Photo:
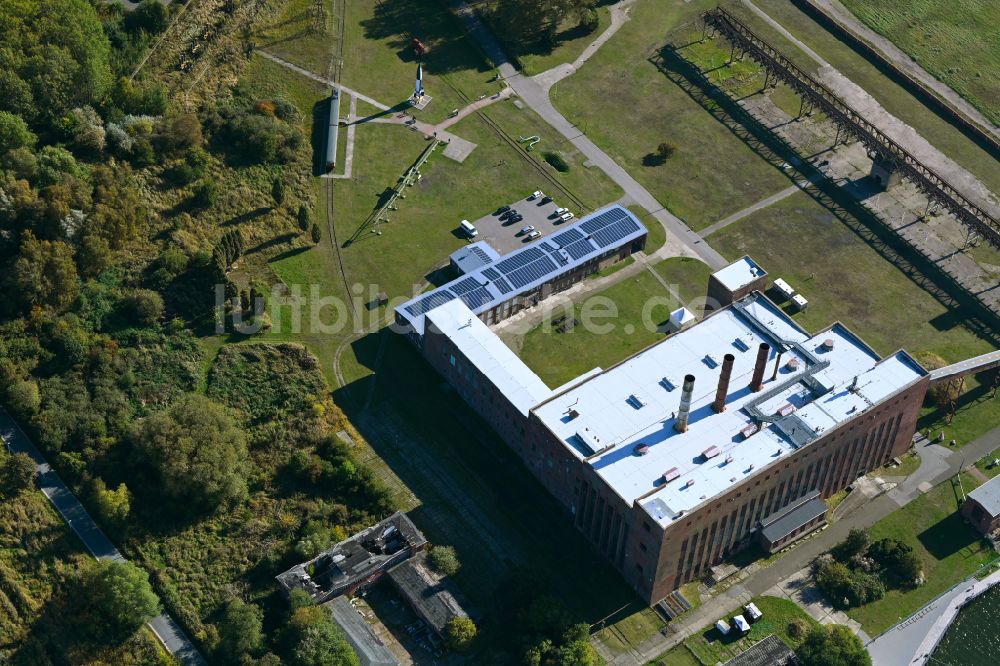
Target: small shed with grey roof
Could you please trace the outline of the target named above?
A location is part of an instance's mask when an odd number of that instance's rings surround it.
[[[346,597],[340,595],[324,605],[330,612],[334,620],[344,633],[347,641],[358,656],[361,666],[399,666],[400,662],[377,635],[372,628],[361,616]]]
[[[969,520],[980,533],[986,535],[1000,529],[1000,476],[994,478],[968,493],[966,501],[962,505],[961,512],[962,516]]]
[[[412,608],[419,618],[424,621],[431,630],[443,637],[445,626],[454,617],[469,617],[459,601],[449,581],[430,570],[423,552],[421,554],[390,569],[387,575],[401,595]]]
[[[759,522],[757,536],[758,542],[767,553],[772,553],[800,538],[824,524],[828,505],[820,498],[819,490],[814,490]]]

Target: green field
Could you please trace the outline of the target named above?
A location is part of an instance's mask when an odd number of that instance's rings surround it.
[[[526,333],[521,350],[522,359],[550,386],[559,386],[595,367],[608,368],[666,336],[655,329],[668,320],[670,312],[705,295],[709,268],[698,260],[686,258],[671,258],[616,283],[595,294],[590,295],[574,308],[573,317],[582,322],[568,332],[558,333],[552,325],[552,318]],[[593,308],[595,326],[590,331],[584,324],[584,308]],[[596,317],[601,312],[614,313],[607,317]],[[556,314],[566,314],[560,310]]]
[[[911,590],[890,589],[882,600],[846,611],[849,616],[860,623],[869,635],[875,636],[911,614],[952,586],[972,574],[983,565],[995,559],[997,554],[959,514],[961,491],[957,482],[949,480],[878,522],[869,529],[872,540],[895,538],[908,543],[922,559],[925,584]],[[962,482],[966,494],[979,484],[969,474],[962,474]]]
[[[756,155],[742,140],[714,118],[649,60],[668,40],[682,35],[667,34],[716,3],[703,0],[684,4],[646,1],[639,2],[632,8],[632,19],[575,74],[552,88],[552,98],[554,105],[676,215],[698,230],[788,186],[789,178]],[[663,166],[645,166],[642,159],[662,142],[673,144],[677,151]],[[692,29],[688,25],[679,31],[685,35]]]
[[[599,23],[598,27],[590,33],[584,33],[578,29],[576,25],[569,25],[561,26],[556,36],[557,42],[551,52],[545,53],[534,53],[520,54],[518,58],[522,66],[522,73],[531,76],[541,73],[558,65],[573,62],[582,52],[593,41],[610,26],[610,13],[608,7],[598,7]]]
[[[1000,18],[1000,5],[991,0],[953,0],[943,3],[938,0],[911,0],[905,4],[886,0],[843,0],[844,5],[871,28],[889,39],[929,72],[963,96],[995,123],[1000,123],[1000,43],[996,31]]]
[[[886,260],[868,243],[807,193],[799,192],[765,209],[756,212],[712,236],[712,245],[732,260],[747,253],[767,269],[772,278],[782,277],[809,299],[808,309],[793,316],[804,327],[815,332],[839,320],[860,336],[879,353],[885,355],[902,348],[914,354],[933,352],[952,362],[990,351],[991,345],[963,326],[961,315],[948,308]]]

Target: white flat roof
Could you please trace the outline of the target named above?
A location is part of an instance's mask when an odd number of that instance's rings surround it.
[[[751,283],[761,276],[766,275],[765,271],[746,255],[744,257],[714,273],[713,276],[725,287],[731,291],[735,291]]]
[[[577,458],[585,460],[628,505],[638,500],[650,515],[662,525],[716,496],[836,426],[860,414],[921,377],[926,372],[903,351],[883,360],[840,324],[811,337],[766,299],[754,294],[735,307],[724,309],[534,408],[535,414]],[[684,376],[689,373],[696,377],[688,431],[682,434],[673,430]],[[724,354],[735,356],[725,412],[716,415],[712,408]],[[754,393],[748,388],[760,342],[771,345],[763,392]],[[754,405],[764,414],[776,417],[760,431],[745,439],[740,432],[756,421],[746,409]],[[778,348],[784,348],[777,379],[771,380]],[[720,448],[720,454],[705,461],[702,454],[710,445]],[[675,467],[679,476],[664,485],[663,473]],[[821,344],[832,338],[833,350],[824,350]],[[636,454],[640,443],[649,447],[645,455]],[[790,359],[797,359],[797,369],[787,367]],[[579,416],[570,418],[571,407]]]
[[[459,350],[526,417],[530,408],[552,395],[552,390],[472,312],[461,299],[453,299],[428,312],[425,319],[430,322],[456,345]]]

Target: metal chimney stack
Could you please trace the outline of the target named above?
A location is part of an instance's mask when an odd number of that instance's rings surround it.
[[[713,409],[717,414],[726,410],[726,399],[728,392],[731,375],[735,359],[734,354],[726,354],[724,357],[715,400],[713,404]]]
[[[695,380],[695,375],[687,374],[684,379],[678,414],[674,427],[677,432],[682,433],[687,431],[690,410]]]
[[[767,361],[769,357],[770,347],[769,343],[760,343],[751,382],[750,387],[753,392],[759,392],[763,387],[763,379]]]

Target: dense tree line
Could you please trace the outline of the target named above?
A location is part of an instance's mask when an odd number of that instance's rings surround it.
[[[577,30],[583,33],[589,33],[597,28],[599,21],[597,12],[598,0],[496,0],[490,4],[491,11],[489,17],[495,28],[503,38],[508,47],[512,47],[523,53],[537,50],[548,51],[557,45],[559,27],[568,22],[575,24]]]

